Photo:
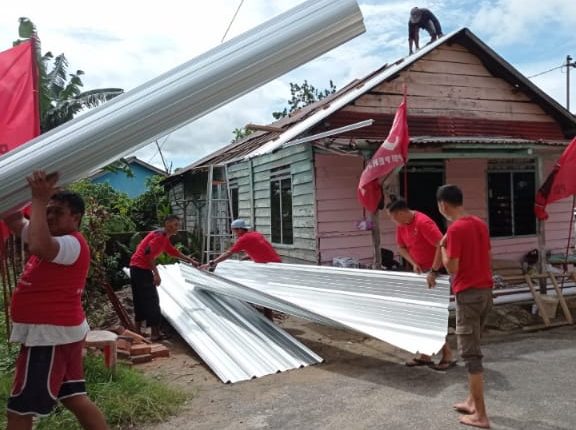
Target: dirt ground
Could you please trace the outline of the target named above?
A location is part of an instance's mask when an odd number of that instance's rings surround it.
[[[222,430],[257,429],[368,429],[375,428],[392,429],[440,429],[459,428],[450,405],[452,401],[460,400],[466,395],[466,371],[461,365],[447,372],[440,372],[426,368],[410,369],[402,364],[412,355],[380,341],[345,330],[336,329],[281,315],[276,322],[326,360],[321,364],[233,384],[223,384],[177,335],[167,343],[173,355],[138,367],[167,383],[180,387],[194,395],[180,414],[164,423],[148,426],[145,430],[189,429]],[[501,307],[492,317],[486,340],[490,358],[501,355],[507,366],[510,357],[523,348],[527,350],[527,354],[554,353],[549,344],[534,352],[532,337],[541,343],[553,339],[552,330],[535,334],[522,334],[518,326],[538,319],[522,309]],[[572,415],[566,418],[550,409],[550,423],[559,420],[560,424],[548,424],[548,419],[529,421],[537,424],[524,425],[524,418],[510,419],[505,412],[496,429],[563,430],[575,427],[561,424],[567,420],[572,420]],[[506,392],[517,389],[524,391],[506,378],[497,366],[487,370],[487,391]],[[519,403],[518,414],[522,417],[534,410],[530,403],[531,397],[522,400],[522,394],[513,394]],[[566,340],[573,344],[575,330],[571,328],[558,337],[559,351],[566,353]],[[526,372],[515,367],[510,373],[524,382]],[[504,325],[512,331],[506,332],[494,326]],[[514,342],[526,342],[526,347],[515,346]],[[449,342],[455,347],[454,335],[449,335]],[[527,362],[537,362],[540,358],[525,358]],[[388,422],[380,427],[379,422]],[[567,359],[555,357],[563,362]]]

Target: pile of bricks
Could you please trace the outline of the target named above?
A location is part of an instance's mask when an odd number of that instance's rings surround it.
[[[140,335],[129,330],[123,330],[119,335],[117,341],[117,352],[118,358],[128,360],[133,364],[139,364],[148,362],[155,358],[162,357],[170,357],[170,352],[168,348],[162,344],[154,343]]]

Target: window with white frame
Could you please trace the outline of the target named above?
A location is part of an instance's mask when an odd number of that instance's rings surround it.
[[[283,166],[271,170],[270,185],[271,221],[271,237],[272,243],[281,244],[293,244],[292,201],[292,180],[289,166]]]
[[[489,227],[491,237],[512,237],[536,234],[536,220],[534,215],[535,183],[535,164],[533,160],[514,160],[495,160],[489,162],[487,175]]]

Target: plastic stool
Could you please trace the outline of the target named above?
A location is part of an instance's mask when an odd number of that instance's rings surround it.
[[[119,335],[109,331],[99,330],[89,331],[84,342],[86,347],[93,347],[101,349],[103,352],[105,366],[111,369],[115,369],[117,357],[116,341]]]

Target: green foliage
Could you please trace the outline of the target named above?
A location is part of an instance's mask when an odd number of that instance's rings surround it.
[[[109,100],[123,93],[123,89],[115,88],[105,88],[86,91],[82,91],[83,83],[80,76],[84,75],[83,70],[78,70],[74,73],[68,73],[69,64],[67,59],[63,53],[55,56],[49,51],[42,55],[40,40],[38,36],[36,27],[30,19],[23,17],[19,19],[19,39],[14,42],[14,46],[30,39],[34,40],[38,67],[40,76],[39,85],[40,115],[41,131],[45,132],[72,119],[78,113],[85,109],[96,107]]]
[[[171,208],[168,196],[161,182],[164,178],[161,176],[151,176],[147,181],[147,191],[134,199],[129,214],[131,219],[134,223],[137,230],[142,231],[150,231],[155,229],[162,225],[165,217],[171,213]]]
[[[82,180],[74,183],[69,187],[71,191],[77,192],[84,198],[86,205],[94,208],[99,207],[92,215],[97,217],[102,223],[103,229],[108,233],[133,231],[137,228],[131,218],[132,207],[133,203],[128,195],[117,191],[109,183],[94,183],[89,180]],[[85,217],[85,223],[89,221]]]
[[[145,375],[139,371],[120,364],[117,367],[115,375],[111,375],[110,371],[103,366],[103,361],[101,357],[88,354],[85,360],[85,372],[88,394],[102,411],[111,427],[116,428],[127,428],[162,421],[178,412],[186,400],[185,394]],[[50,416],[40,419],[36,427],[37,430],[69,430],[81,428],[74,417],[70,412],[59,406]],[[0,403],[5,405],[9,394],[9,389],[11,382],[11,376],[3,372],[0,376]],[[5,414],[0,414],[0,429],[5,427]]]
[[[13,370],[15,362],[16,357],[19,349],[17,345],[11,344],[7,342],[7,328],[5,319],[3,314],[1,319],[0,317],[0,375],[9,373]],[[0,294],[0,306],[4,309],[4,298]]]
[[[243,139],[253,133],[253,130],[252,130],[245,127],[241,128],[237,128],[233,130],[234,137],[232,141],[232,143],[239,141]]]
[[[336,87],[331,79],[330,81],[328,89],[320,90],[315,87],[304,80],[303,84],[290,83],[290,89],[291,97],[288,101],[288,106],[281,111],[272,113],[273,117],[277,120],[286,116],[292,112],[309,105],[326,97],[336,92]]]

